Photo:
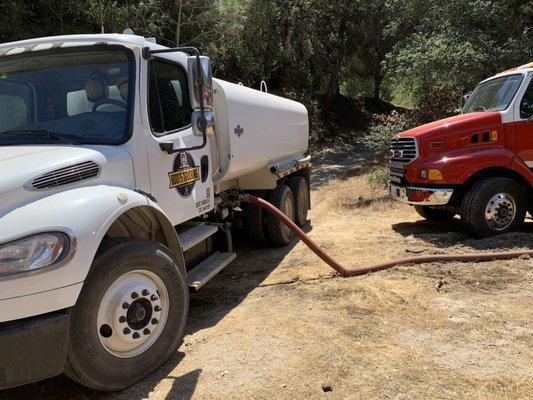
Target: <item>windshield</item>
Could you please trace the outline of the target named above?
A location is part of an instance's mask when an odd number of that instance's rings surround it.
[[[506,109],[510,104],[520,85],[523,78],[522,74],[516,74],[495,78],[478,85],[466,103],[462,110],[463,113],[482,111],[501,111]]]
[[[114,47],[97,47],[93,48],[80,48],[58,49],[45,52],[26,53],[16,56],[0,57],[0,145],[53,143],[58,142],[80,144],[117,144],[125,142],[129,138],[130,124],[130,111],[133,95],[133,71],[128,51]]]

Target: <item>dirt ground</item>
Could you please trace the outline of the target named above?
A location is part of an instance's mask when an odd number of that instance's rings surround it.
[[[290,246],[282,249],[261,249],[248,244],[240,246],[238,259],[198,294],[192,296],[188,332],[179,351],[156,372],[130,389],[119,393],[107,394],[87,390],[62,377],[2,392],[0,399],[158,399],[527,399],[533,391],[533,260],[528,258],[499,262],[434,264],[401,267],[361,277],[346,279],[338,277],[298,241]],[[313,184],[310,236],[345,265],[359,265],[416,254],[447,253],[533,248],[533,221],[529,220],[521,232],[483,240],[471,239],[463,230],[459,219],[444,224],[426,223],[409,207],[384,200],[358,208],[357,199],[383,196],[382,189],[371,188],[366,177],[369,168],[360,155],[332,150],[316,156]]]

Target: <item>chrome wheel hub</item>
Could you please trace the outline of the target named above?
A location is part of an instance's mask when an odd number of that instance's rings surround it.
[[[488,224],[493,230],[504,230],[512,224],[515,218],[516,212],[516,204],[514,198],[508,194],[504,193],[499,193],[492,197],[488,203],[485,210],[485,217]]]
[[[124,274],[112,283],[103,296],[99,306],[97,317],[97,324],[98,336],[102,345],[108,352],[117,357],[126,358],[137,356],[145,351],[153,345],[163,330],[167,320],[169,304],[168,292],[164,283],[157,275],[150,271],[144,270],[136,270]]]

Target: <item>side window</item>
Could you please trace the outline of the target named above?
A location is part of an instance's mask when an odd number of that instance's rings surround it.
[[[186,74],[181,67],[170,63],[158,60],[151,60],[151,66],[149,88],[149,109],[150,123],[153,131],[157,136],[186,127],[191,124],[191,117],[192,111],[189,98],[189,93]]]
[[[527,119],[533,116],[533,78],[532,78],[526,91],[520,103],[520,118],[523,119]]]

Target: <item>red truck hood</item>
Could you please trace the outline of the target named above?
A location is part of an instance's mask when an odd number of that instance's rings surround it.
[[[493,128],[501,124],[501,116],[499,112],[477,112],[475,113],[463,114],[443,119],[405,131],[399,134],[400,137],[416,137],[421,139],[429,137],[455,135],[460,136],[465,133],[471,133],[475,131],[480,131]]]

